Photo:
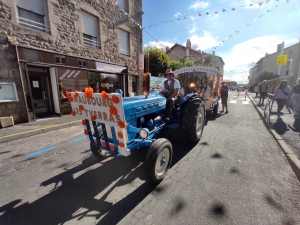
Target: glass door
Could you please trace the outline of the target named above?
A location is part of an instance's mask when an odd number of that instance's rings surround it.
[[[50,76],[49,69],[44,67],[42,67],[28,66],[28,80],[29,86],[31,90],[33,104],[34,110],[33,110],[37,118],[49,116],[54,114],[54,111],[53,98],[50,80]]]

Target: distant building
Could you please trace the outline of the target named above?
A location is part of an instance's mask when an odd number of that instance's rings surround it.
[[[297,43],[284,49],[283,51],[283,55],[287,55],[288,57],[287,65],[281,66],[280,74],[278,74],[277,58],[281,53],[280,48],[281,50],[281,45],[280,43],[277,47],[277,51],[271,54],[266,53],[264,57],[259,60],[254,67],[250,69],[249,74],[249,81],[250,85],[253,85],[258,83],[259,79],[258,80],[259,75],[263,73],[263,71],[272,72],[273,72],[275,76],[276,74],[280,76],[280,77],[290,75],[295,75],[295,77],[294,82],[298,78],[300,78],[299,70],[300,56],[300,43]]]
[[[223,74],[225,64],[223,60],[220,56],[216,56],[214,51],[213,54],[202,52],[200,51],[202,50],[196,50],[191,47],[192,45],[190,39],[188,39],[185,46],[178,44],[177,43],[170,48],[168,46],[166,49],[166,53],[169,57],[171,60],[175,60],[178,61],[183,58],[186,57],[187,60],[195,61],[201,58],[205,57],[209,55],[213,57],[215,68],[216,68],[221,72],[219,73]]]
[[[224,83],[228,86],[236,86],[237,84],[237,82],[235,81],[228,80],[224,79],[223,82],[226,82]]]

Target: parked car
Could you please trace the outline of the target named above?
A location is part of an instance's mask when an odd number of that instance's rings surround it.
[[[244,91],[244,86],[239,86],[238,89],[238,91]]]

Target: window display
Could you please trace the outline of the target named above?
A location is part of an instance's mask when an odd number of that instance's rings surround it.
[[[122,75],[112,74],[103,73],[95,72],[89,72],[89,78],[90,82],[97,82],[98,84],[99,92],[105,91],[108,93],[113,93],[117,90],[115,89],[121,89],[124,93],[123,86]]]

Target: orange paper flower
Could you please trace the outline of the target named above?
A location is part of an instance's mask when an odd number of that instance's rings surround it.
[[[85,88],[84,96],[87,98],[91,98],[93,93],[93,89],[90,87],[89,88]]]
[[[75,110],[74,112],[73,110],[71,113],[72,116],[75,116],[76,114]]]
[[[104,99],[107,99],[109,97],[107,93],[104,91],[102,91],[101,94]]]
[[[121,122],[118,122],[118,126],[123,129],[124,127],[125,129],[125,123],[123,121],[119,121]]]
[[[74,97],[78,97],[78,92],[79,91],[75,90]]]
[[[113,151],[114,151],[114,145],[110,144],[110,150]]]
[[[67,97],[71,97],[71,93],[68,91],[66,91],[66,95]]]
[[[118,111],[114,106],[111,106],[109,110],[110,114],[115,115],[117,115]]]
[[[84,109],[85,108],[81,105],[78,106],[78,107],[80,111],[83,111]]]
[[[97,117],[94,115],[92,115],[91,118],[92,121],[95,121]]]
[[[120,100],[119,99],[117,96],[113,95],[112,97],[112,101],[114,104],[118,104]]]
[[[82,125],[84,125],[85,127],[86,123],[85,120],[82,120]]]
[[[125,147],[125,144],[123,142],[119,142],[119,146],[123,148]]]
[[[106,147],[106,143],[105,142],[101,142],[101,145],[104,149]]]
[[[72,96],[68,96],[68,100],[71,102],[73,102],[73,97]]]
[[[122,132],[118,132],[117,134],[120,139],[124,137],[123,136]]]
[[[84,131],[85,136],[86,135],[88,135],[88,132],[86,128]]]

